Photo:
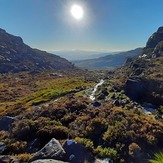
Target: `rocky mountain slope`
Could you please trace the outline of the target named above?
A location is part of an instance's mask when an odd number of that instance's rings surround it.
[[[74,61],[73,63],[77,66],[83,68],[98,68],[96,69],[101,68],[114,68],[122,66],[129,57],[133,57],[141,53],[142,52],[142,48],[138,48],[136,49],[124,52],[121,52],[117,54],[113,54],[105,55],[105,56],[94,59],[91,59],[79,61]]]
[[[121,68],[116,70],[115,75],[115,81],[120,81],[117,83],[121,88],[125,89],[126,93],[133,99],[141,102],[142,101],[147,101],[153,103],[157,105],[162,105],[163,103],[163,72],[162,73],[163,65],[163,27],[160,27],[148,40],[145,47],[140,55],[132,59],[128,59],[125,65]]]
[[[35,49],[33,49],[27,45],[23,43],[23,42],[22,38],[18,37],[12,35],[7,33],[4,29],[0,29],[0,73],[15,72],[27,71],[42,70],[67,69],[72,69],[74,68],[73,64],[69,62],[65,59],[55,55],[42,51]]]

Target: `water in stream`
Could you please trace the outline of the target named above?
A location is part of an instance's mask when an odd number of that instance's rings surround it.
[[[94,87],[94,91],[93,89],[91,96],[90,94],[90,98],[93,102],[95,99],[95,94],[97,90],[97,88],[103,84],[104,82],[104,80],[102,78],[99,83]]]

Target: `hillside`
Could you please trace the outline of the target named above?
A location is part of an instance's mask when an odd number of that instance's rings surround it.
[[[29,71],[42,70],[67,69],[72,69],[74,68],[73,64],[72,64],[65,59],[55,55],[42,51],[35,49],[30,48],[28,45],[24,44],[22,38],[8,34],[5,30],[1,29],[0,30],[0,73],[14,72]]]
[[[159,106],[159,105],[163,105],[163,75],[162,71],[163,67],[163,27],[160,27],[148,40],[146,46],[143,50],[141,54],[135,58],[131,59],[127,61],[126,65],[121,68],[116,70],[114,75],[115,81],[119,81],[117,82],[114,83],[118,86],[118,84],[120,88],[125,90],[126,92],[131,98],[140,102],[145,101],[152,103]]]
[[[8,157],[9,163],[15,157],[19,163],[30,162],[34,163],[41,162],[63,163],[62,161],[73,163],[101,163],[110,160],[116,163],[145,163],[157,152],[163,150],[163,93],[163,84],[162,65],[163,61],[162,50],[162,28],[158,28],[160,29],[153,35],[153,39],[159,38],[155,46],[151,47],[146,46],[141,54],[136,57],[128,59],[125,65],[113,71],[104,70],[92,71],[75,69],[71,70],[61,70],[36,72],[36,73],[27,72],[0,74],[0,117],[0,161],[5,162]]]
[[[91,59],[79,61],[74,61],[73,63],[77,66],[83,68],[97,68],[95,69],[100,68],[114,68],[119,67],[123,65],[127,59],[127,58],[135,56],[141,53],[142,49],[143,48],[137,48],[137,49],[124,52],[122,52],[115,54],[109,54],[103,57],[100,57],[95,59]]]

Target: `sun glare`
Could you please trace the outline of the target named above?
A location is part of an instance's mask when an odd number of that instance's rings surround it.
[[[82,19],[83,17],[84,12],[82,7],[78,5],[73,5],[71,8],[71,13],[74,18],[78,20]]]

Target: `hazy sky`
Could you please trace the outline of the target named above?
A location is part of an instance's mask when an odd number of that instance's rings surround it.
[[[79,50],[115,51],[120,50],[127,50],[144,46],[147,40],[152,33],[156,31],[158,27],[163,25],[163,0],[0,0],[0,28],[4,29],[8,32],[15,35],[23,37],[24,42],[32,47],[47,50],[69,50],[74,49]],[[80,20],[76,20],[71,16],[70,11],[72,4],[77,4],[82,6],[84,11],[84,17]]]

